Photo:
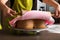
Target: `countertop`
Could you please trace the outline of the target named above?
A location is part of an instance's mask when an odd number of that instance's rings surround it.
[[[0,31],[0,40],[60,40],[60,34],[51,33],[47,31],[43,31],[41,32],[37,35],[27,35],[29,36],[23,35],[14,35],[6,32]]]

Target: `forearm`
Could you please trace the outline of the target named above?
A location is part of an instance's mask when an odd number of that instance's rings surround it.
[[[9,0],[0,0],[0,9],[5,9],[3,8],[7,7],[6,2]]]
[[[0,0],[1,3],[6,4],[8,0]]]
[[[54,0],[43,0],[44,3],[45,1],[45,3],[50,5],[54,7],[55,8],[57,8],[59,4],[60,3],[58,3]]]

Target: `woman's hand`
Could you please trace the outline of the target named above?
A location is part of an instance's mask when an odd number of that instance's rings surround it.
[[[16,15],[16,11],[15,11],[8,7],[4,7],[3,12],[4,16],[12,16]]]
[[[9,0],[0,0],[0,9],[3,11],[3,15],[6,16],[14,16],[16,13],[17,12],[13,10],[6,5],[6,2]]]
[[[56,18],[60,18],[60,6],[59,4],[56,10],[55,16]]]

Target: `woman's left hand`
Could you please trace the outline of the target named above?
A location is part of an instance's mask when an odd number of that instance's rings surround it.
[[[56,18],[60,18],[60,6],[59,4],[56,10],[55,16]]]

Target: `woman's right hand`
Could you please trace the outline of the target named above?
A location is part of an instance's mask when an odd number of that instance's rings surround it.
[[[6,2],[9,0],[0,0],[0,9],[3,11],[3,15],[6,16],[14,16],[16,13],[17,12],[13,10],[6,5]]]
[[[60,18],[60,6],[59,4],[56,10],[55,16],[56,18]]]
[[[15,11],[8,7],[4,7],[3,12],[4,16],[12,16],[16,15],[16,11]]]

